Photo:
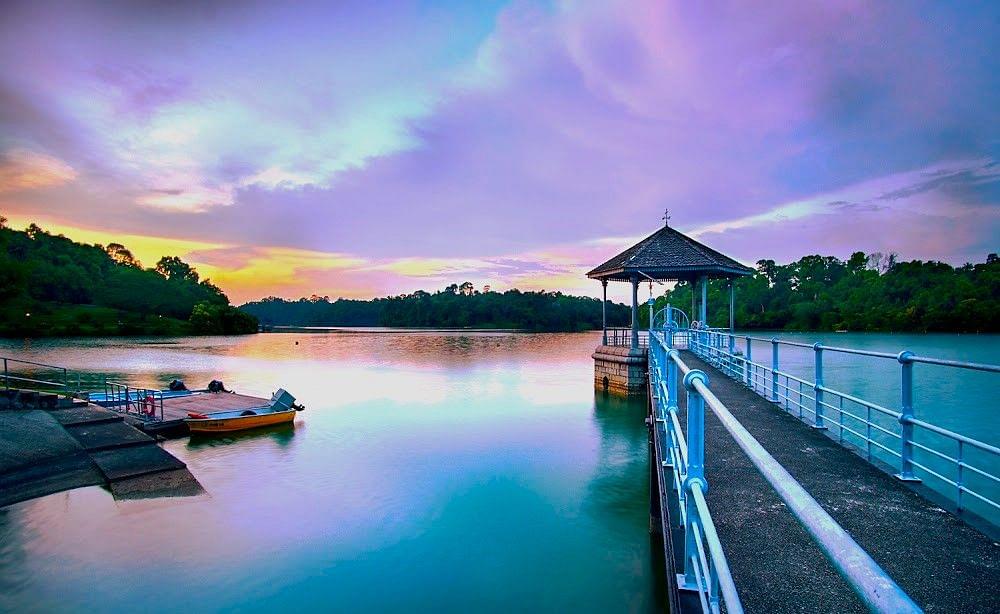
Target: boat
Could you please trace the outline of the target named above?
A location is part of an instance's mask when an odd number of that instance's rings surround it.
[[[270,404],[260,407],[207,413],[189,412],[184,421],[192,434],[205,434],[228,433],[263,427],[289,423],[293,422],[297,412],[305,409],[300,405],[296,405],[294,397],[282,388],[273,394]]]

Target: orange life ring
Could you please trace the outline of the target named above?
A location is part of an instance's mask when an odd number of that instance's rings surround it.
[[[155,411],[156,409],[154,397],[151,395],[147,395],[144,399],[142,403],[142,407],[143,411],[147,416],[152,417],[155,415]]]

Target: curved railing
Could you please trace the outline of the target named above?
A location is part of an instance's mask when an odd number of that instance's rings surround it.
[[[1000,372],[1000,366],[920,356],[906,350],[896,354],[874,351],[747,336],[739,337],[727,332],[708,331],[694,336],[690,349],[731,377],[741,381],[751,389],[839,441],[871,462],[890,466],[901,481],[931,480],[935,490],[951,498],[958,512],[972,510],[994,525],[1000,525],[1000,477],[995,472],[1000,463],[1000,447],[933,424],[915,415],[913,365],[923,364],[995,374]],[[899,363],[900,408],[892,408],[828,386],[824,381],[824,357],[830,354],[851,354]],[[812,380],[796,376],[780,368],[780,346],[802,348],[814,352]],[[771,349],[768,362],[754,360],[755,342]]]
[[[705,498],[708,485],[704,475],[704,413],[707,404],[736,442],[828,558],[834,567],[871,610],[882,612],[920,612],[919,608],[909,597],[820,505],[760,444],[709,389],[707,376],[702,371],[690,369],[682,360],[678,351],[670,346],[670,336],[658,331],[651,331],[649,356],[651,381],[657,412],[654,418],[658,428],[662,427],[669,459],[662,464],[673,474],[673,485],[679,500],[680,525],[684,528],[684,570],[678,579],[683,582],[679,589],[697,591],[703,612],[742,612],[743,608]],[[687,394],[687,433],[682,432],[678,416],[678,379],[681,374]]]

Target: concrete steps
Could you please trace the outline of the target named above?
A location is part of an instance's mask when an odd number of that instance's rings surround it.
[[[86,406],[87,402],[68,395],[41,391],[17,389],[0,390],[0,409],[18,409],[22,410],[33,409],[55,410],[65,408]]]
[[[136,428],[117,413],[95,405],[72,402],[68,407],[51,409],[23,409],[0,412],[0,506],[30,498],[81,486],[105,483],[116,498],[136,498],[195,495],[203,491],[197,481],[186,469],[186,465],[159,446],[157,440]],[[2,398],[21,402],[21,390]],[[41,395],[25,395],[26,402],[37,403]],[[51,403],[52,399],[42,398],[43,406]]]

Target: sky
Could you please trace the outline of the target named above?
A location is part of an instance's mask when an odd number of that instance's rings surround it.
[[[0,210],[16,229],[31,223],[84,242],[123,242],[149,267],[164,254],[180,256],[223,288],[236,303],[268,296],[371,297],[442,288],[451,282],[599,295],[586,271],[660,227],[667,208],[671,225],[748,264],[767,258],[785,263],[813,253],[846,257],[853,251],[897,252],[902,259],[979,262],[1000,249],[1000,8],[995,2],[894,2],[831,0],[824,2],[356,2],[304,3],[183,1],[7,2],[0,4]]]

